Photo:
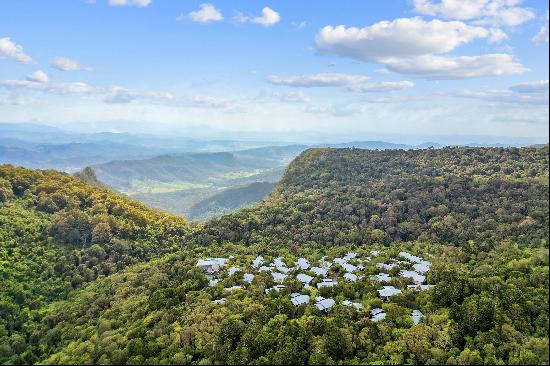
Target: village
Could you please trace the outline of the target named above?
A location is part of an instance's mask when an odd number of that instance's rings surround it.
[[[196,264],[208,275],[210,287],[214,287],[227,278],[242,274],[241,284],[223,288],[228,293],[245,289],[247,284],[251,284],[259,273],[266,272],[271,274],[274,285],[264,290],[266,296],[288,290],[285,284],[286,279],[295,278],[301,285],[301,291],[289,292],[290,302],[296,307],[313,303],[316,308],[323,312],[329,312],[338,303],[334,298],[321,296],[315,291],[316,296],[311,296],[312,289],[320,290],[326,287],[334,287],[341,281],[353,284],[359,281],[367,281],[378,285],[376,296],[385,302],[391,302],[392,297],[401,294],[405,291],[424,291],[434,286],[427,283],[427,274],[432,263],[420,257],[404,251],[399,252],[397,257],[385,257],[380,250],[371,250],[368,256],[360,258],[357,253],[351,251],[340,257],[336,257],[329,260],[326,255],[312,262],[306,258],[299,257],[289,266],[280,256],[268,262],[263,256],[257,256],[248,266],[236,265],[237,260],[233,257],[225,258],[211,258],[199,259]],[[375,307],[369,312],[370,319],[375,322],[382,321],[386,318],[386,311],[380,307]],[[340,304],[351,307],[358,311],[364,308],[362,304],[352,299],[343,299]],[[410,314],[413,324],[419,324],[424,317],[423,313],[418,309],[412,309]],[[224,304],[227,298],[223,297],[212,301],[217,304]],[[391,285],[398,280],[401,286]],[[371,273],[374,267],[376,273]]]

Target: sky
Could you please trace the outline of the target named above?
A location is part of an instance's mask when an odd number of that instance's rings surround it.
[[[548,142],[548,1],[539,0],[456,0],[318,1],[300,0],[257,1],[131,0],[21,0],[0,2],[0,122],[36,122],[80,131],[159,132],[182,135],[205,131],[263,134],[279,138],[358,139],[389,137],[400,139],[456,135],[510,136]]]

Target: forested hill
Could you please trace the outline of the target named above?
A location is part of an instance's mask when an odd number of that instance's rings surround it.
[[[107,189],[89,185],[71,176],[53,171],[31,170],[0,164],[0,363],[6,362],[12,354],[22,352],[17,362],[32,362],[39,340],[32,337],[37,319],[42,308],[53,301],[64,299],[75,289],[102,276],[108,276],[136,263],[146,261],[181,248],[184,243],[183,238],[189,229],[187,222],[181,218],[149,209],[137,202],[118,195]]]
[[[396,241],[420,240],[456,244],[464,244],[471,240],[493,242],[511,238],[527,245],[539,245],[548,238],[548,147],[540,148],[449,148],[434,150],[397,150],[375,151],[356,149],[312,149],[305,152],[292,162],[282,180],[265,204],[212,221],[195,237],[196,243],[235,241],[251,244],[264,243],[307,246],[379,243],[386,244]]]

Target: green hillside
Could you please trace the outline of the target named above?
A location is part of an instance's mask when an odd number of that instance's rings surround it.
[[[183,221],[145,209],[140,205],[56,173],[7,169],[3,176],[4,212],[21,212],[17,221],[4,216],[5,222],[18,222],[14,230],[27,230],[28,243],[41,242],[45,252],[75,244],[80,252],[94,249],[89,234],[58,238],[57,212],[52,214],[41,211],[40,190],[27,188],[22,191],[17,174],[36,176],[34,185],[41,188],[43,179],[60,181],[88,192],[82,198],[104,194],[135,209],[102,211],[116,222],[109,244],[121,240],[140,243],[162,243],[129,268],[109,272],[70,292],[58,302],[40,301],[35,312],[23,310],[29,302],[14,296],[13,290],[3,295],[2,304],[24,304],[11,313],[28,315],[26,324],[0,330],[2,362],[153,364],[329,364],[333,363],[354,364],[548,364],[548,149],[516,149],[455,148],[436,150],[400,151],[368,151],[357,149],[311,149],[294,160],[273,193],[261,204],[212,221],[190,231]],[[356,282],[343,279],[343,266],[332,266],[328,275],[339,280],[334,286],[317,288],[320,278],[313,279],[314,289],[308,290],[296,278],[294,269],[282,283],[287,287],[279,292],[264,292],[275,284],[270,272],[251,268],[250,262],[260,254],[269,262],[278,257],[290,267],[301,256],[314,263],[343,256],[353,250],[364,265]],[[431,261],[426,282],[434,287],[419,291],[409,288],[410,281],[398,275],[401,269],[410,270],[412,264],[397,260],[404,250]],[[198,258],[227,257],[231,266],[242,270],[231,275],[223,268],[219,283],[209,286],[210,277],[195,265]],[[381,284],[372,278],[386,262],[397,266],[387,271],[392,278],[390,284],[403,290],[388,301],[376,296]],[[289,299],[292,292],[335,299],[335,306],[325,313],[312,302],[294,307]],[[76,206],[62,208],[60,212],[83,212],[92,217],[99,215],[85,199]],[[130,224],[140,218],[136,211],[151,218],[143,232]],[[15,261],[9,245],[3,261],[22,263],[31,253],[20,254]],[[378,323],[369,318],[373,309],[383,309],[387,317]],[[411,319],[411,309],[419,309],[424,317],[416,326]],[[30,272],[12,287],[37,281]],[[251,283],[244,281],[244,271],[256,274]],[[56,253],[44,265],[54,265],[60,258]],[[345,304],[344,299],[360,305],[360,310]],[[120,229],[133,226],[137,232]],[[12,233],[12,242],[20,242]]]

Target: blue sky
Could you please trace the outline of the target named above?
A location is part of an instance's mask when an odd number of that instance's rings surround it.
[[[320,135],[364,138],[397,135],[491,135],[548,138],[548,6],[546,1],[495,0],[283,1],[100,0],[17,1],[0,1],[0,121],[45,123],[73,129],[140,130],[184,131],[199,128],[218,130],[266,132],[285,136]]]

